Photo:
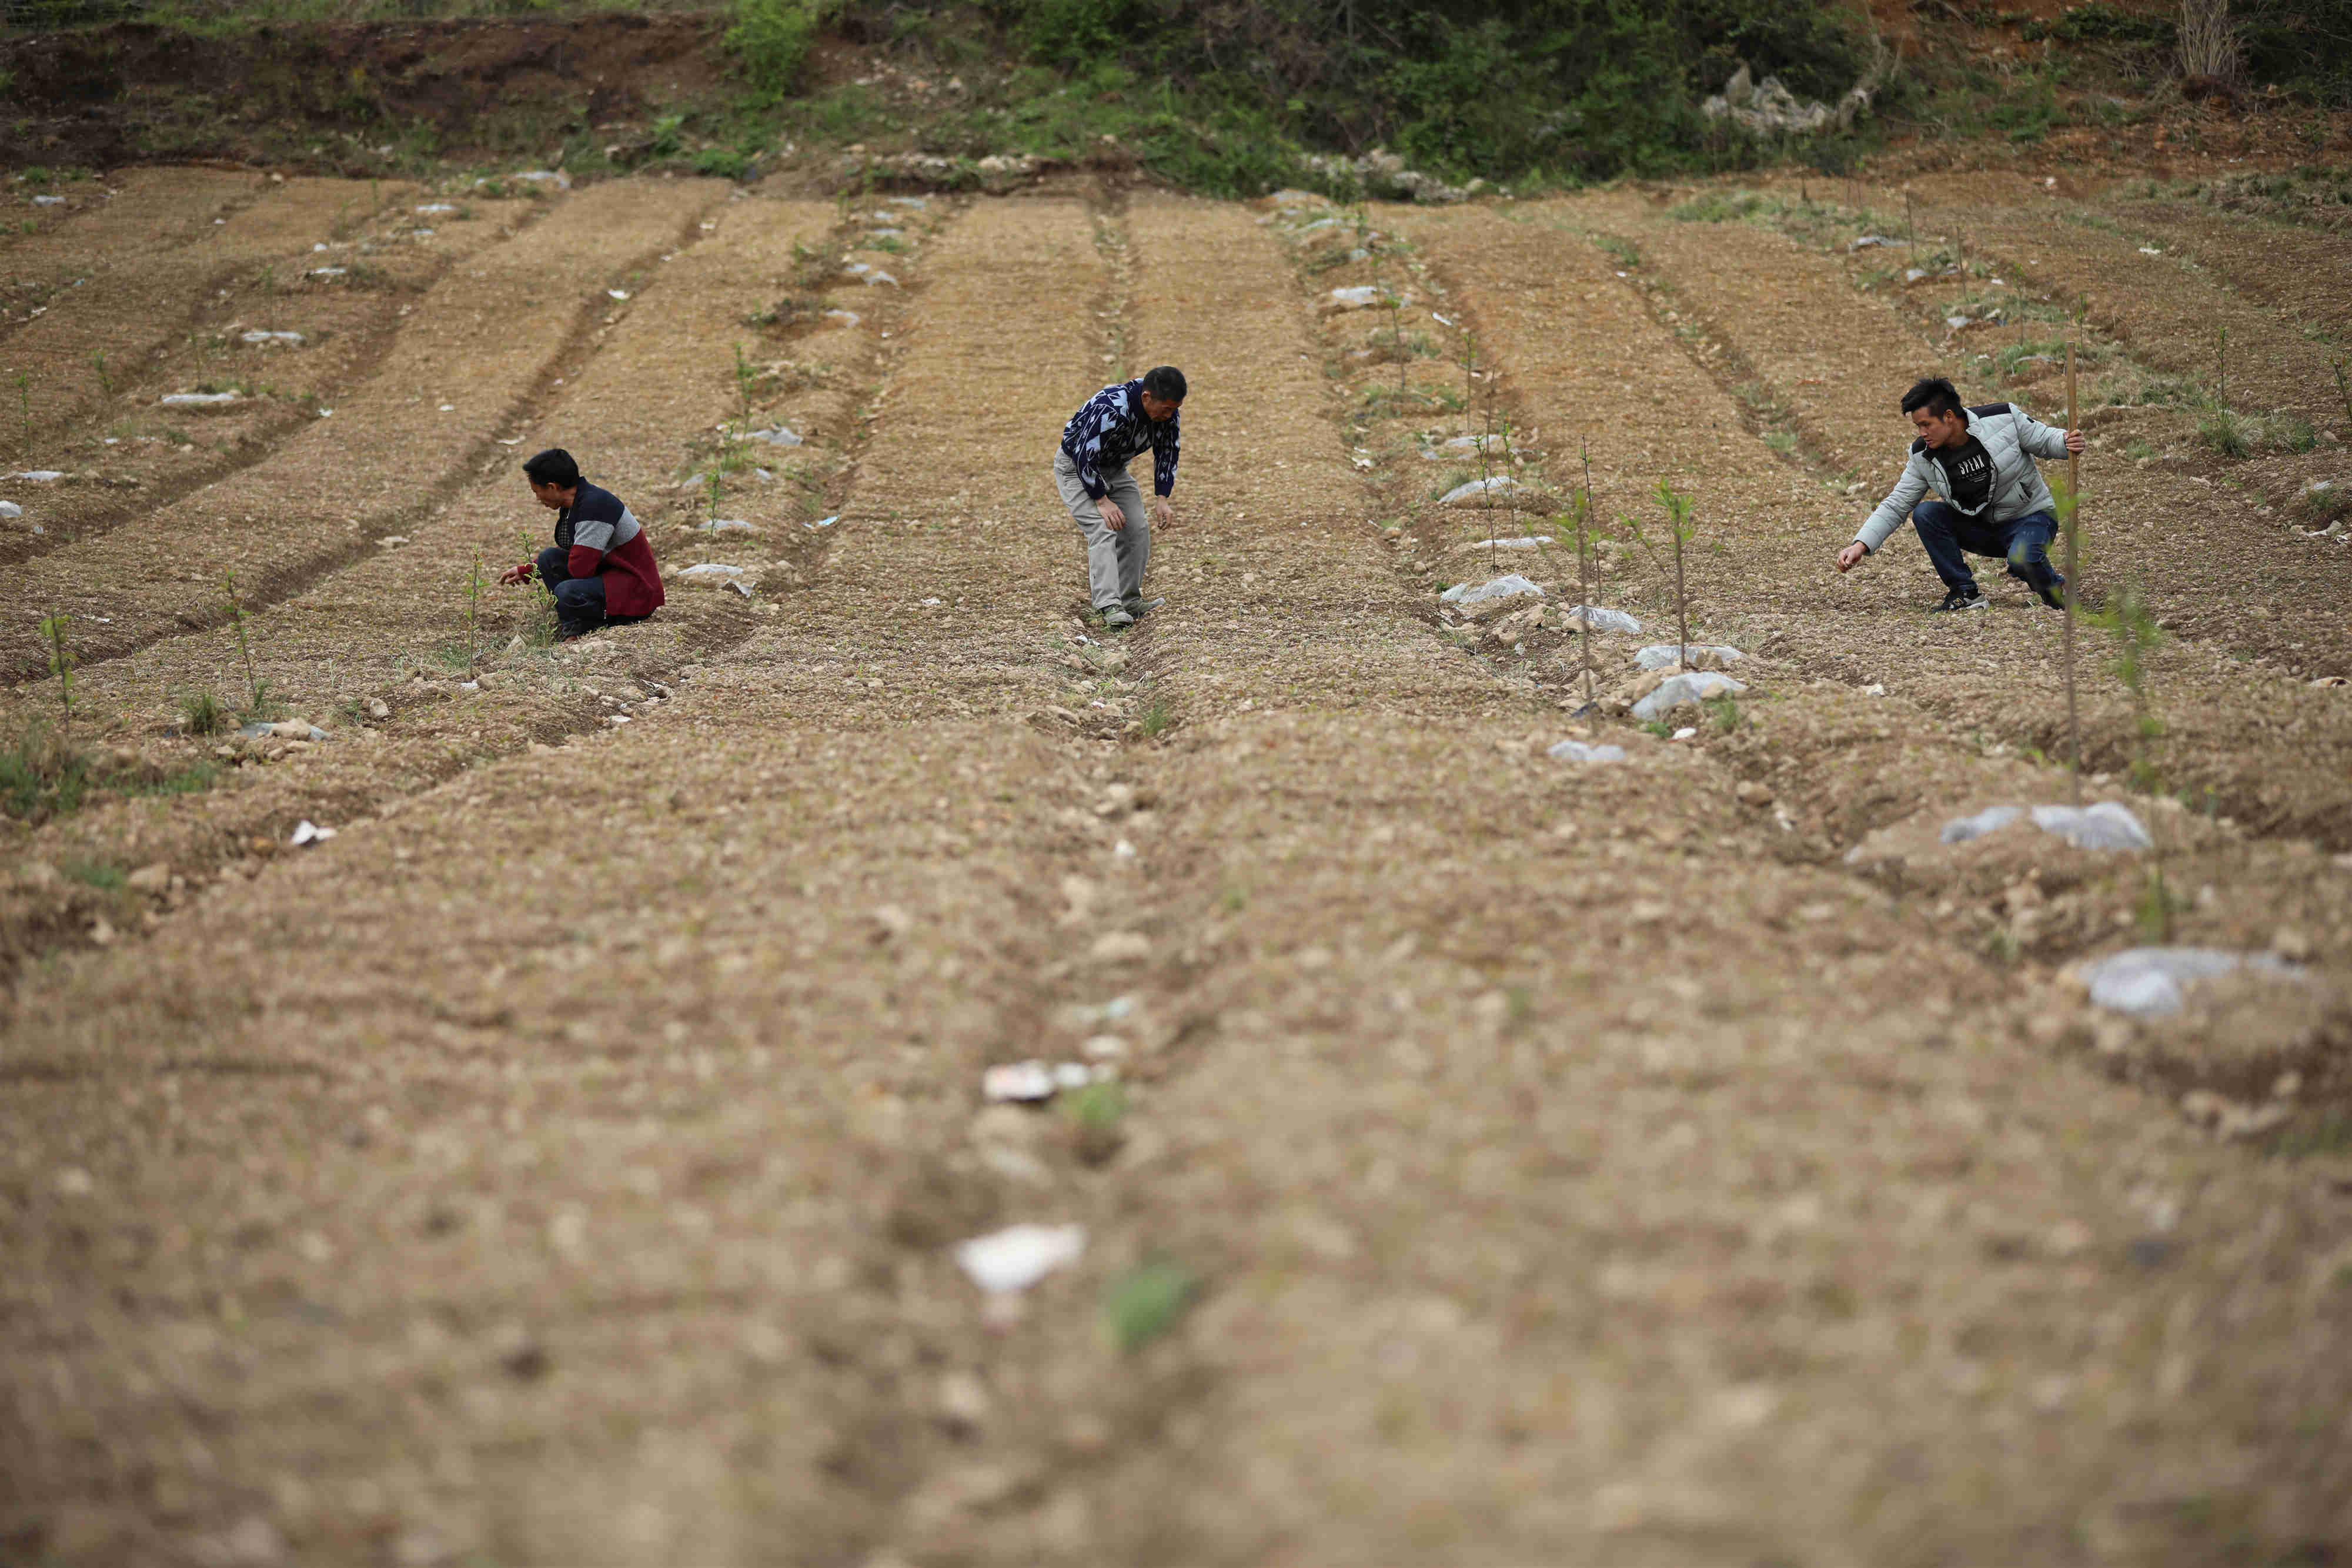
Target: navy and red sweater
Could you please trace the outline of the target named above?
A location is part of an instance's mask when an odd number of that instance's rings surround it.
[[[650,614],[667,601],[660,573],[642,527],[619,497],[583,480],[578,485],[573,503],[558,513],[553,543],[568,551],[567,570],[573,578],[603,576],[607,616],[639,617]],[[523,571],[527,580],[532,569],[527,565]]]

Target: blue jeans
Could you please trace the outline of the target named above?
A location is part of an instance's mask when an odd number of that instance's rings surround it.
[[[536,559],[537,576],[552,594],[559,622],[566,627],[590,631],[605,622],[605,587],[601,575],[581,579],[569,575],[567,549],[551,546],[541,551]]]
[[[2047,512],[2033,512],[2006,522],[1969,517],[1944,501],[1923,501],[1913,509],[1912,522],[1937,575],[1948,590],[1976,592],[1974,576],[1964,557],[1968,554],[2006,559],[2008,573],[2036,589],[2058,586],[2063,580],[2050,567],[2046,550],[2057,533],[2057,521]]]

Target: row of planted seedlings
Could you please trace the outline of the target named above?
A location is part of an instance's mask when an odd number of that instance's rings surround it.
[[[1545,477],[1549,452],[1519,414],[1498,371],[1482,352],[1474,321],[1408,241],[1379,226],[1364,204],[1313,204],[1294,196],[1276,208],[1333,348],[1328,369],[1352,387],[1349,429],[1356,464],[1382,493],[1382,527],[1402,572],[1437,600],[1432,612],[1459,646],[1492,663],[1501,675],[1559,689],[1580,718],[1627,714],[1677,674],[1693,676],[1650,706],[1642,723],[1661,738],[1696,732],[1664,716],[1684,698],[1712,701],[1718,723],[1736,723],[1738,684],[1718,671],[1742,656],[1737,649],[1694,643],[1686,555],[1701,537],[1692,497],[1664,478],[1626,507],[1605,514],[1596,502],[1590,462],[1579,450],[1580,479],[1562,493]],[[1616,639],[1642,632],[1637,617],[1599,602],[1612,570],[1623,589],[1637,573],[1654,574],[1654,586],[1635,591],[1670,607],[1677,641],[1629,652]],[[1541,562],[1540,583],[1518,569]]]

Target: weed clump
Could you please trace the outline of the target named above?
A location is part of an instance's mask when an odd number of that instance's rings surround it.
[[[180,703],[183,730],[191,735],[208,736],[219,733],[229,727],[230,717],[226,707],[212,691],[208,689],[184,695]]]
[[[89,759],[73,747],[65,735],[37,722],[5,746],[0,746],[0,809],[17,820],[35,824],[77,810],[94,781]]]
[[[1122,1275],[1108,1289],[1103,1301],[1103,1321],[1109,1338],[1121,1353],[1134,1352],[1171,1329],[1199,1293],[1198,1282],[1189,1271],[1171,1262],[1162,1260],[1145,1263]]]

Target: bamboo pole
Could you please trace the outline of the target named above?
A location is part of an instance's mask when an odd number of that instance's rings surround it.
[[[2074,608],[2078,592],[2078,541],[2080,495],[2078,455],[2068,451],[2068,503],[2064,523],[2064,559],[2063,660],[2070,743],[2070,774],[2073,800],[2077,806],[2081,803],[2081,742],[2074,669]],[[2070,339],[2067,347],[2066,369],[2067,431],[2070,440],[2076,429],[2076,380],[2074,341]]]

